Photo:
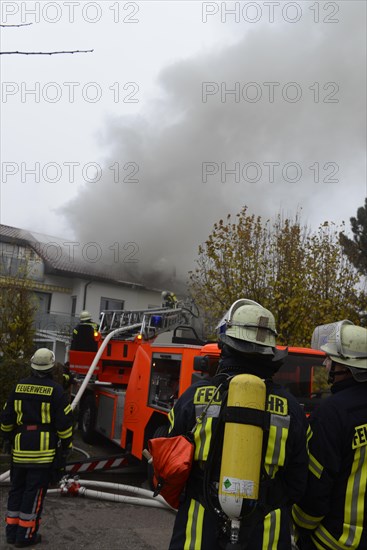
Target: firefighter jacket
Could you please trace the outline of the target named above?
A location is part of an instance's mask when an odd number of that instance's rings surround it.
[[[323,401],[310,418],[312,434],[309,444],[309,474],[306,494],[299,504],[293,507],[293,518],[300,530],[304,543],[300,542],[301,548],[329,549],[336,550],[367,549],[367,383],[358,383],[351,378],[334,384],[331,389],[333,395]]]
[[[269,431],[264,432],[263,447],[264,466],[269,482],[267,489],[260,493],[262,500],[266,499],[269,513],[261,519],[256,532],[248,545],[249,550],[289,550],[291,546],[289,505],[301,499],[305,489],[308,459],[306,442],[307,422],[304,413],[295,398],[269,380],[267,395],[267,409],[270,419]],[[203,422],[196,426],[194,434],[195,449],[193,467],[187,487],[185,500],[179,508],[173,533],[170,550],[191,550],[204,549],[212,550],[223,547],[218,542],[218,533],[220,529],[216,519],[204,510],[205,504],[202,499],[203,491],[203,473],[220,413],[222,397],[220,393],[212,400]],[[196,419],[211,400],[219,383],[216,376],[211,380],[201,381],[191,386],[179,399],[169,414],[171,436],[187,433],[195,424]],[[219,474],[220,462],[217,468]]]
[[[55,457],[58,441],[61,442],[62,449],[66,451],[72,447],[72,435],[73,417],[71,407],[62,387],[50,377],[39,378],[31,375],[18,383],[12,392],[1,414],[1,432],[4,437],[12,440],[13,445],[12,460],[15,465],[30,467],[50,466]]]
[[[98,350],[98,344],[94,336],[98,329],[98,325],[91,321],[86,321],[80,323],[74,328],[72,338],[70,349],[77,351],[88,351],[92,352]]]

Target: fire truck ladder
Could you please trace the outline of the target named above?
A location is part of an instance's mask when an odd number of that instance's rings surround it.
[[[187,312],[180,308],[159,308],[161,309],[139,310],[133,310],[129,311],[123,310],[108,310],[101,312],[100,325],[99,331],[104,335],[118,329],[125,329],[120,332],[131,333],[134,335],[141,334],[144,339],[148,340],[157,336],[162,333],[172,330],[181,324],[187,323]]]
[[[121,334],[132,336],[138,336],[139,334],[146,340],[152,339],[161,333],[172,330],[182,324],[187,323],[187,312],[180,308],[162,308],[157,310],[117,311],[109,310],[101,312],[101,319],[99,331],[104,335],[104,339],[96,354],[90,367],[71,405],[73,411],[80,400],[102,354],[108,343],[112,338],[116,338]],[[135,323],[130,324],[133,320]]]

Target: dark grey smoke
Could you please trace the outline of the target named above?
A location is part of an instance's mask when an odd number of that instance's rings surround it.
[[[248,205],[252,213],[273,217],[281,210],[285,215],[294,216],[298,208],[302,208],[303,220],[315,226],[325,220],[348,221],[366,197],[365,166],[366,136],[365,89],[365,55],[366,49],[365,2],[339,2],[339,23],[329,24],[306,21],[301,23],[244,26],[244,32],[235,45],[175,63],[162,71],[159,79],[161,94],[141,115],[109,121],[105,132],[106,168],[103,181],[85,186],[76,199],[70,202],[65,211],[78,239],[85,242],[96,241],[107,247],[118,241],[123,260],[131,249],[123,250],[124,244],[132,242],[139,246],[138,263],[123,262],[119,267],[123,276],[142,278],[154,286],[185,279],[188,270],[192,268],[199,244],[207,238],[214,223],[229,213],[237,213],[243,205]],[[241,100],[238,104],[230,97],[222,104],[219,93],[202,103],[202,82],[225,82],[229,89],[236,83],[258,82],[262,87],[263,98],[256,103]],[[226,163],[229,169],[236,163],[256,162],[262,167],[263,177],[259,183],[238,182],[229,175],[226,183],[221,183],[219,173],[202,183],[202,162]],[[135,162],[139,167],[139,183],[114,182],[111,170],[106,169],[115,163]],[[288,82],[296,82],[302,88],[302,99],[294,103],[282,99],[280,89]],[[281,168],[290,161],[302,167],[302,177],[298,183],[284,182]],[[281,82],[275,90],[274,103],[268,103],[263,82]],[[279,162],[281,166],[275,169],[275,181],[270,183],[264,162]],[[323,102],[336,89],[333,84],[324,90],[323,85],[335,82],[340,90],[330,99],[338,99],[337,103]],[[317,161],[320,169],[320,182],[315,181],[315,169],[310,169]],[[336,183],[322,181],[336,169]],[[315,83],[319,83],[320,101],[314,103]]]

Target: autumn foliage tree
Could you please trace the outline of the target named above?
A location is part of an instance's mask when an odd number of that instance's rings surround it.
[[[290,345],[309,346],[314,326],[347,318],[358,323],[358,312],[363,296],[357,285],[359,277],[352,264],[342,253],[338,238],[338,228],[333,224],[325,222],[315,233],[302,223],[298,214],[294,220],[278,216],[274,222],[263,220],[260,216],[250,215],[245,206],[236,217],[234,222],[229,214],[226,221],[217,222],[206,242],[199,247],[196,269],[189,274],[189,283],[191,294],[201,310],[204,321],[204,332],[207,337],[213,337],[215,333],[214,327],[223,314],[236,299],[245,297],[255,300],[272,311],[277,318],[278,342]]]
[[[34,350],[34,315],[36,308],[36,303],[32,296],[26,276],[21,271],[15,276],[1,276],[0,281],[0,307],[1,311],[0,322],[0,374],[2,383],[0,389],[0,406],[2,407],[15,382],[25,375],[29,373],[30,358]]]
[[[353,233],[353,240],[348,237],[342,231],[339,236],[343,251],[359,271],[363,274],[367,276],[367,199],[366,197],[364,206],[358,208],[356,217],[350,217],[351,228]]]

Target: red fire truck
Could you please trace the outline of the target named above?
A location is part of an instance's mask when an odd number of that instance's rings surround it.
[[[70,351],[70,369],[78,379],[80,397],[79,408],[79,423],[83,439],[91,444],[96,434],[100,434],[112,441],[135,458],[140,459],[149,438],[164,434],[167,428],[167,415],[177,399],[192,383],[204,377],[214,375],[219,359],[220,352],[216,343],[205,343],[199,339],[194,329],[187,325],[187,311],[177,307],[140,311],[106,311],[101,313],[99,352]],[[324,352],[303,348],[290,348],[287,360],[275,377],[276,381],[290,390],[299,400],[308,414],[317,402],[314,392],[313,381],[315,370],[321,367],[324,357]],[[171,342],[160,342],[161,337],[170,334]]]

